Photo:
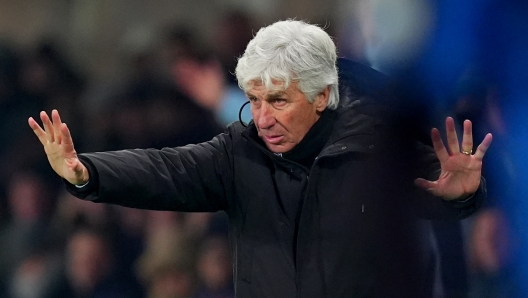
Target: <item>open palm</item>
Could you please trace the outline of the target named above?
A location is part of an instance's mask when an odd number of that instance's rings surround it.
[[[440,175],[436,181],[430,181],[420,178],[415,180],[416,185],[436,195],[448,200],[464,198],[474,193],[479,187],[481,178],[482,162],[484,156],[492,141],[492,134],[487,134],[482,142],[477,148],[474,154],[472,154],[473,143],[472,128],[472,123],[468,120],[464,121],[464,129],[461,147],[457,138],[454,121],[450,116],[446,120],[446,127],[448,148],[444,145],[439,131],[435,128],[432,129],[431,136],[435,152],[440,162],[441,167],[441,171]]]

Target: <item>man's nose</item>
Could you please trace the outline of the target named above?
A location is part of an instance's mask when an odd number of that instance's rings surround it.
[[[257,112],[258,113],[258,117],[257,124],[260,129],[267,129],[273,126],[276,122],[273,111],[273,107],[269,104],[265,102],[263,102],[259,108]]]

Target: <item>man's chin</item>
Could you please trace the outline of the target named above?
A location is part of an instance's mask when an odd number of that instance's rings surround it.
[[[291,149],[290,146],[286,146],[283,144],[272,144],[266,143],[267,149],[276,154],[283,153],[290,151],[293,147]]]

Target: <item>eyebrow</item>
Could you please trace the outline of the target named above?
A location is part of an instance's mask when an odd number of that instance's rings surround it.
[[[281,91],[279,92],[278,92],[271,94],[268,95],[267,98],[274,99],[282,97],[285,93],[286,92]]]
[[[279,98],[286,94],[284,91],[280,91],[270,94],[268,94],[267,97],[269,99],[274,99]],[[249,92],[246,92],[246,96],[249,97],[256,97],[256,96]]]

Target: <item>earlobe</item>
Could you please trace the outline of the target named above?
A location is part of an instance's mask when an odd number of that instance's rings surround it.
[[[317,96],[316,103],[316,110],[320,112],[321,112],[327,107],[329,98],[330,90],[330,86],[328,86],[322,90]]]

